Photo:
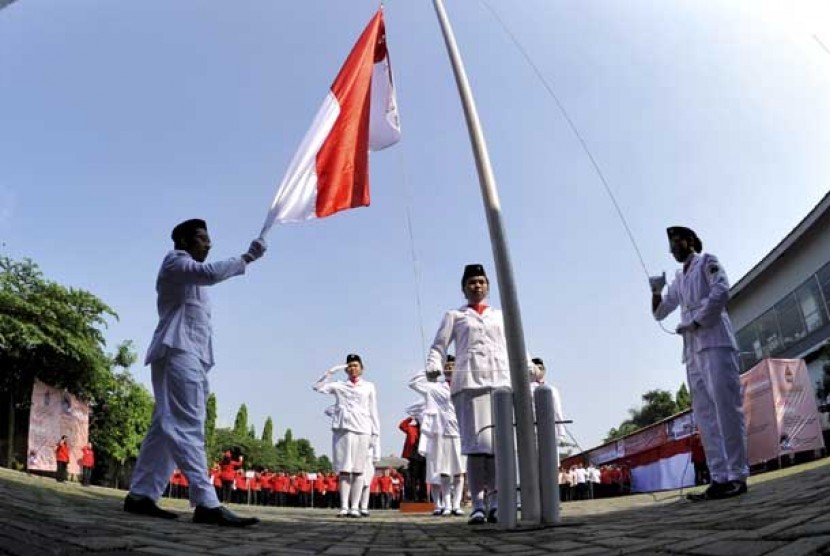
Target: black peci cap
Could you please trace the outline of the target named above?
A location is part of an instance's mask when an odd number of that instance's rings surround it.
[[[201,229],[207,230],[207,226],[205,220],[199,219],[189,219],[175,226],[171,233],[171,238],[174,242],[178,242],[179,239],[183,237],[191,237],[196,230]]]
[[[476,277],[482,277],[487,278],[483,265],[479,264],[469,264],[465,266],[464,271],[461,282],[462,288],[463,288],[469,278]]]
[[[353,362],[357,362],[363,367],[362,359],[359,355],[352,353],[351,353],[346,356],[346,364],[348,364]]]
[[[702,242],[697,235],[694,230],[683,226],[673,226],[666,229],[668,239],[670,240],[674,237],[678,237],[682,239],[690,239],[693,243],[693,249],[698,253],[702,252]]]

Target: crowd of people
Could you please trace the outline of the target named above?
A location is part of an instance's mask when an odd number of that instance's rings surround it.
[[[631,476],[628,467],[621,465],[603,465],[598,468],[592,464],[586,466],[582,464],[577,464],[567,468],[560,466],[558,473],[558,480],[560,496],[560,500],[564,502],[611,497],[631,493]]]
[[[339,508],[341,504],[338,482],[338,475],[332,472],[302,472],[290,473],[265,469],[246,469],[227,462],[235,460],[225,457],[210,469],[210,478],[220,502],[264,506],[308,508]],[[393,509],[398,507],[404,495],[405,479],[399,470],[388,468],[376,472],[369,485],[369,495],[367,509]],[[183,499],[189,498],[187,477],[177,467],[170,478],[166,496]]]

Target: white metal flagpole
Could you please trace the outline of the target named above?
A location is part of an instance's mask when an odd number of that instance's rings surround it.
[[[521,521],[527,524],[539,524],[541,519],[538,459],[535,438],[528,372],[527,358],[520,312],[507,243],[501,217],[501,208],[487,149],[474,101],[457,45],[442,0],[433,0],[434,5],[441,27],[459,91],[475,158],[490,235],[503,311],[513,393],[521,491]]]

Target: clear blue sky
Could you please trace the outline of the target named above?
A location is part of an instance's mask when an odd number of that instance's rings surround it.
[[[346,55],[379,3],[370,0],[281,2],[20,0],[0,11],[0,240],[4,254],[35,259],[49,279],[93,291],[121,315],[106,331],[110,348],[129,338],[143,355],[156,322],[154,280],[173,224],[190,217],[206,217],[214,240],[213,259],[240,254],[257,234],[283,172]],[[651,272],[674,269],[664,234],[666,225],[685,224],[697,229],[709,251],[719,255],[734,283],[777,243],[827,191],[830,179],[830,52],[830,11],[824,2],[491,1],[553,86],[596,157],[621,204]],[[455,85],[430,1],[390,0],[386,5],[388,40],[397,82],[404,138],[398,146],[371,157],[372,206],[311,223],[277,227],[271,232],[269,253],[244,276],[213,288],[216,359],[211,384],[218,397],[220,425],[230,425],[243,401],[258,432],[269,414],[280,436],[288,426],[328,454],[331,437],[323,410],[331,402],[309,387],[322,371],[358,351],[379,391],[384,453],[399,451],[403,438],[395,427],[414,396],[405,380],[425,359],[421,328],[429,344],[445,309],[462,304],[459,280],[463,264],[481,261],[494,270],[474,165]],[[650,317],[648,284],[618,218],[580,146],[537,78],[487,9],[479,1],[447,1],[477,101],[499,186],[529,351],[545,359],[580,445],[593,446],[655,387],[676,390],[684,379],[678,339],[661,331]],[[416,281],[406,219],[410,212],[420,279]],[[149,370],[136,364],[131,372],[149,386]]]

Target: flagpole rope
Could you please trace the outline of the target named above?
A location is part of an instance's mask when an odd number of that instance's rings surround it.
[[[421,294],[421,278],[420,265],[415,244],[411,212],[411,192],[409,186],[407,167],[403,148],[398,149],[399,155],[399,163],[404,194],[404,203],[405,221],[409,242],[415,288],[415,295],[421,344],[421,349],[420,353],[422,357],[426,354],[426,339],[424,329],[424,323]]]
[[[521,44],[516,36],[508,27],[504,21],[486,0],[479,1],[490,12],[514,45],[522,55],[554,102],[588,158],[605,191],[612,203],[628,237],[629,241],[635,252],[646,278],[651,277],[643,257],[623,212],[609,185],[607,180],[591,150],[566,109],[538,67]],[[661,322],[657,321],[661,329],[670,334],[677,334],[666,329]]]

